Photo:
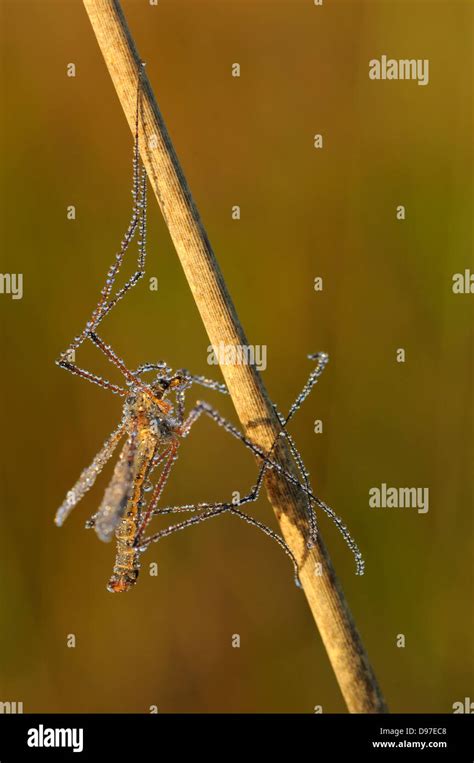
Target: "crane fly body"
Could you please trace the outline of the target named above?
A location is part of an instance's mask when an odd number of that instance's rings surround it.
[[[178,438],[176,431],[179,423],[167,415],[173,410],[169,403],[163,404],[164,388],[162,384],[156,384],[148,388],[154,397],[148,395],[144,390],[138,389],[131,391],[124,404],[124,417],[127,439],[116,466],[113,477],[108,489],[112,488],[112,500],[105,502],[106,517],[100,509],[94,522],[97,534],[104,540],[110,539],[111,531],[115,530],[117,545],[115,565],[107,587],[110,592],[125,592],[136,583],[140,567],[139,558],[140,552],[136,545],[142,528],[146,523],[146,518],[142,518],[142,509],[144,505],[144,495],[150,484],[149,477],[152,471],[154,460],[165,451],[178,445]],[[127,466],[121,468],[121,462]]]
[[[90,488],[122,438],[126,438],[99,509],[85,525],[89,528],[94,528],[101,541],[108,542],[116,535],[117,549],[114,570],[107,587],[110,592],[124,592],[134,585],[138,577],[140,567],[138,542],[151,518],[151,511],[144,511],[146,493],[152,489],[150,478],[154,468],[167,457],[168,472],[179,443],[180,421],[173,417],[173,405],[164,398],[171,391],[184,390],[187,384],[186,376],[177,374],[170,378],[160,376],[150,385],[129,382],[129,389],[124,403],[122,421],[119,427],[110,437],[91,465],[84,471],[56,514],[56,525],[61,526],[72,509]],[[155,504],[157,495],[152,497]],[[157,364],[160,368],[165,364]]]

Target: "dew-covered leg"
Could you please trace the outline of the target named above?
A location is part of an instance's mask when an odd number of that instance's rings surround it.
[[[186,370],[184,370],[177,371],[175,375],[177,377],[182,377],[184,381],[184,386],[176,390],[176,403],[177,401],[176,418],[182,428],[184,424],[185,408],[185,394],[187,390],[193,384],[198,384],[206,388],[220,392],[222,394],[229,394],[226,386],[214,380],[209,379],[203,376],[193,375]]]
[[[286,438],[291,453],[302,478],[304,485],[308,492],[312,492],[308,474],[302,458],[290,434],[287,432],[286,427],[293,416],[299,409],[318,381],[326,366],[329,359],[327,354],[322,352],[314,355],[309,355],[308,358],[317,361],[316,367],[311,373],[307,382],[291,407],[287,416],[285,417],[277,411],[275,405],[275,410],[282,428],[280,435]],[[307,494],[307,508],[310,525],[310,540],[308,544],[309,547],[316,544],[317,538],[317,518],[314,509],[314,503]],[[274,442],[268,454],[270,458],[278,441],[278,436]],[[268,466],[263,463],[261,476],[262,478]]]
[[[63,360],[80,346],[87,336],[87,332],[96,329],[102,320],[130,289],[136,285],[145,272],[146,250],[147,187],[147,178],[146,171],[140,159],[139,138],[139,120],[142,113],[141,88],[141,78],[143,67],[140,66],[137,91],[133,156],[132,189],[133,205],[131,218],[119,250],[107,273],[105,283],[101,291],[99,300],[84,330],[73,341],[65,352],[61,354],[60,360]],[[138,230],[139,235],[138,248],[137,270],[119,290],[112,296],[112,292],[126,253]]]
[[[307,508],[310,525],[310,539],[308,543],[308,547],[315,545],[317,540],[317,518],[314,509],[314,503],[309,495],[312,491],[309,479],[309,474],[305,466],[302,458],[290,434],[287,432],[286,427],[293,416],[303,403],[317,383],[327,364],[329,359],[327,354],[322,352],[312,355],[308,355],[309,359],[318,361],[316,367],[311,373],[307,382],[291,407],[287,416],[283,417],[274,406],[277,416],[282,427],[281,431],[275,440],[267,456],[271,458],[280,436],[283,436],[287,441],[291,453],[302,478],[307,494]],[[262,480],[268,466],[265,462],[261,467],[261,471],[258,482]]]
[[[178,433],[181,437],[186,438],[189,434],[192,427],[197,421],[201,415],[205,410],[206,403],[198,402],[190,411],[186,419],[181,426]]]
[[[249,524],[256,527],[269,537],[276,541],[285,552],[291,559],[293,563],[294,569],[295,583],[298,587],[302,587],[299,578],[299,568],[295,557],[291,550],[284,540],[276,533],[269,528],[263,523],[241,511],[234,505],[229,511],[245,521]]]
[[[182,507],[171,507],[164,510],[155,510],[154,515],[190,510],[201,507],[206,510],[189,519],[163,529],[146,538],[140,539],[137,549],[141,552],[145,551],[151,543],[155,543],[179,530],[198,524],[206,519],[222,514],[230,508],[231,504],[229,501],[225,503],[210,503],[196,504],[193,508],[184,506]]]
[[[313,501],[308,494],[312,489],[309,478],[309,473],[306,468],[302,458],[291,436],[285,428],[285,419],[281,413],[280,414],[274,405],[277,416],[282,427],[282,429],[273,444],[268,455],[270,457],[279,438],[286,439],[290,451],[307,492],[306,495],[307,511],[309,522],[309,538],[307,542],[307,547],[311,548],[316,545],[318,533],[318,523]],[[263,463],[259,477],[260,482],[263,478],[268,467],[266,463]]]
[[[92,323],[86,327],[90,330],[96,329],[101,321],[116,305],[125,295],[128,291],[132,289],[145,274],[146,250],[146,223],[147,201],[147,181],[146,170],[142,168],[140,179],[140,194],[135,206],[132,221],[134,227],[131,238],[125,238],[119,253],[116,257],[116,261],[109,270],[106,281],[106,285],[102,291],[100,301],[92,317]],[[134,236],[137,229],[139,237],[138,244],[138,250],[137,269],[121,288],[117,290],[114,296],[110,298],[113,285],[123,262],[126,251],[130,242]]]
[[[67,349],[60,355],[60,361],[77,350],[85,340],[89,332],[97,329],[100,323],[124,296],[130,290],[135,286],[145,273],[146,247],[146,174],[143,168],[140,180],[140,198],[136,199],[130,223],[124,238],[121,243],[121,247],[107,273],[105,284],[101,291],[100,299],[84,329],[71,343]],[[137,270],[117,292],[111,297],[112,290],[124,260],[128,248],[134,237],[137,230],[139,230],[138,257]]]
[[[324,502],[313,493],[311,488],[304,484],[300,483],[298,479],[292,474],[286,471],[281,465],[264,455],[262,456],[259,449],[252,448],[251,445],[248,445],[263,461],[254,490],[258,496],[262,485],[266,470],[271,469],[276,471],[285,479],[303,492],[311,503],[311,506],[316,505],[323,510],[335,524],[355,558],[357,575],[363,575],[365,566],[362,555],[356,543],[352,537],[347,527],[336,513]],[[286,438],[295,460],[300,457],[289,434],[286,430],[282,430],[278,436]],[[301,459],[301,468],[307,473]],[[275,442],[271,449],[273,450]]]
[[[80,368],[73,363],[63,360],[58,360],[57,365],[62,368],[69,371],[74,374],[91,382],[96,384],[101,387],[121,396],[125,396],[128,394],[125,389],[84,369]]]
[[[95,312],[101,319],[122,297],[129,289],[133,287],[144,273],[146,256],[146,223],[147,201],[147,179],[146,172],[141,162],[139,140],[139,122],[142,115],[141,87],[143,66],[139,70],[136,100],[134,141],[133,153],[132,194],[134,202],[131,220],[126,234],[121,244],[121,248],[107,274],[106,281],[101,293],[101,298]],[[123,263],[124,256],[138,228],[139,234],[137,270],[109,302],[115,280]]]
[[[149,480],[153,472],[160,463],[167,458],[171,450],[171,446],[162,451],[156,453],[151,462],[150,469],[148,476]],[[87,521],[85,525],[86,529],[90,529],[95,527],[98,515],[99,512],[95,512]],[[144,491],[146,489],[144,486]]]
[[[88,332],[88,336],[93,343],[100,349],[109,360],[123,375],[131,384],[137,387],[151,398],[157,407],[164,413],[169,413],[172,407],[168,402],[157,398],[153,393],[149,386],[143,384],[137,374],[129,370],[124,363],[116,354],[110,345],[106,344],[98,335],[93,332]]]
[[[177,458],[177,450],[180,442],[176,439],[172,443],[166,450],[163,455],[167,456],[159,479],[152,493],[146,510],[138,528],[136,540],[136,545],[139,545],[142,537],[153,516],[154,511],[166,485],[172,468]],[[152,468],[155,468],[156,463],[152,463]]]
[[[176,391],[176,409],[175,413],[176,419],[178,423],[178,426],[182,426],[184,420],[185,412],[185,397],[186,389],[181,389]]]
[[[282,430],[279,435],[275,439],[270,450],[267,454],[267,458],[270,458],[281,435],[286,437],[291,452],[302,479],[307,492],[307,504],[308,517],[310,525],[310,539],[308,546],[310,547],[316,543],[317,537],[317,520],[312,499],[308,495],[311,491],[311,486],[309,480],[309,474],[291,436],[286,431],[286,427],[288,423],[307,397],[319,379],[328,361],[328,357],[326,353],[318,353],[307,357],[313,360],[317,360],[316,368],[312,371],[307,382],[290,409],[287,417],[283,417],[275,408]],[[261,484],[265,473],[269,466],[268,462],[263,462],[257,484]],[[213,418],[221,425],[227,427],[219,415]]]
[[[226,385],[215,380],[209,379],[205,377],[200,375],[196,375],[188,374],[187,377],[191,383],[200,385],[208,389],[214,390],[219,392],[222,394],[229,394],[228,390]]]
[[[301,484],[298,479],[291,474],[285,471],[281,465],[269,458],[265,451],[250,440],[244,435],[230,422],[220,415],[221,414],[206,402],[199,400],[191,410],[185,422],[178,431],[182,437],[187,437],[192,427],[203,413],[207,415],[226,431],[241,442],[263,461],[263,463],[256,486],[262,484],[265,469],[270,468],[277,470],[283,476],[288,479],[294,484],[302,488],[307,495],[312,497],[311,491]],[[274,450],[275,445],[278,440],[278,437],[272,446],[271,451]],[[279,438],[283,433],[279,433]]]
[[[261,530],[266,535],[276,541],[292,560],[295,572],[295,581],[299,586],[298,569],[297,562],[293,554],[285,542],[278,534],[262,523],[241,511],[239,507],[253,500],[249,495],[239,501],[222,503],[208,503],[198,504],[193,508],[200,508],[205,510],[191,518],[170,526],[140,541],[138,547],[140,552],[144,551],[151,544],[171,535],[176,532],[201,523],[206,520],[220,515],[226,512],[232,513],[245,521]],[[193,510],[190,505],[186,507],[173,507],[167,510],[170,513]],[[157,510],[155,514],[160,513],[164,513]]]
[[[171,370],[167,365],[165,361],[160,361],[153,363],[144,363],[140,365],[137,369],[133,371],[133,374],[139,376],[145,372],[156,371],[156,370],[161,371],[165,370],[167,375]],[[158,379],[162,379],[167,378],[167,376],[159,376]]]
[[[310,374],[307,382],[298,396],[290,408],[289,412],[285,420],[285,425],[287,425],[295,413],[299,409],[318,381],[326,366],[329,360],[328,354],[321,352],[312,355],[308,355],[308,359],[317,361],[316,367]]]
[[[284,469],[280,464],[273,460],[258,446],[251,441],[206,402],[199,401],[191,411],[182,432],[184,437],[192,426],[202,413],[206,414],[225,430],[249,448],[254,454],[260,458],[263,462],[255,488],[258,494],[263,481],[264,474],[267,469],[272,469],[294,486],[300,489],[312,502],[318,506],[331,518],[354,555],[356,563],[356,574],[363,574],[364,566],[363,560],[357,545],[350,534],[347,528],[335,512],[326,504],[313,494],[312,490],[300,482],[297,477]],[[269,452],[275,449],[277,438]],[[314,386],[314,381],[311,386],[307,383],[306,388]],[[292,406],[292,410],[296,411],[298,407]],[[281,432],[278,437],[285,436],[284,429],[282,436]]]

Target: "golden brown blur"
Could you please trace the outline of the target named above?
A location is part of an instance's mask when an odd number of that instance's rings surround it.
[[[392,712],[451,712],[453,703],[473,694],[472,606],[473,294],[453,294],[453,275],[474,268],[471,215],[473,199],[472,110],[472,7],[467,2],[337,1],[315,6],[312,0],[178,0],[123,0],[122,6],[250,343],[268,347],[264,381],[272,398],[285,413],[313,367],[306,353],[329,352],[329,367],[291,426],[318,494],[343,517],[365,556],[366,576],[355,577],[353,558],[333,524],[323,515],[319,524]],[[23,299],[0,293],[2,363],[0,701],[23,702],[25,712],[150,712],[305,712],[343,712],[345,707],[302,592],[294,586],[291,564],[275,543],[234,516],[223,516],[165,539],[144,554],[138,584],[124,596],[106,591],[116,552],[83,526],[100,502],[111,465],[60,530],[53,524],[54,511],[121,417],[121,399],[58,368],[53,362],[88,319],[127,225],[131,204],[132,137],[80,0],[0,0],[3,98],[1,274],[23,274]],[[219,369],[207,363],[209,343],[153,195],[149,196],[148,275],[100,326],[100,333],[130,367],[159,360],[222,380]],[[229,499],[235,490],[244,494],[256,480],[257,466],[250,452],[209,420],[200,420],[184,444],[162,500],[164,505]],[[398,59],[429,59],[429,83],[369,80],[369,60],[385,55]],[[369,508],[369,489],[383,486],[429,488],[429,508]],[[118,383],[118,374],[93,346],[78,351],[78,363]],[[190,398],[206,399],[237,424],[230,399],[195,387]],[[277,529],[270,507],[263,496],[250,512]],[[323,135],[323,148],[314,148],[315,134]],[[396,219],[399,205],[405,206],[406,220]],[[323,278],[323,291],[313,289],[316,277]],[[232,77],[232,64],[240,63],[240,77]],[[158,291],[149,288],[149,278],[158,278]],[[323,421],[323,433],[315,433],[315,420]],[[66,76],[72,62],[77,76]]]

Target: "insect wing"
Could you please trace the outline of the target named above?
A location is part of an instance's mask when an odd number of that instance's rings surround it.
[[[95,518],[94,526],[99,539],[108,543],[112,538],[119,522],[123,516],[132,491],[133,485],[135,460],[137,452],[134,438],[129,438],[125,444],[116,463],[111,481],[105,491],[103,499]]]
[[[63,503],[56,513],[55,522],[57,526],[62,526],[65,520],[73,509],[86,493],[94,484],[96,479],[113,453],[119,441],[124,433],[124,428],[122,424],[111,434],[99,452],[95,456],[93,461],[87,468],[83,470],[79,479],[74,486],[68,493]]]

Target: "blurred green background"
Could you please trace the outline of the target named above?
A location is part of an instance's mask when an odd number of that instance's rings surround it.
[[[321,518],[322,530],[391,710],[444,712],[473,692],[472,607],[472,460],[473,452],[472,295],[452,295],[451,275],[472,267],[472,4],[461,2],[326,2],[319,8],[310,0],[160,0],[156,7],[143,0],[123,0],[124,10],[250,343],[268,345],[267,389],[283,411],[287,409],[311,370],[305,354],[326,349],[331,361],[319,386],[295,420],[292,429],[320,495],[345,518],[366,557],[366,576],[357,579],[351,555],[331,522]],[[274,543],[235,518],[224,517],[161,542],[146,554],[138,587],[125,597],[105,591],[115,552],[82,528],[100,500],[109,469],[60,531],[52,524],[55,509],[121,416],[118,398],[55,367],[54,360],[86,322],[129,218],[132,139],[81,1],[2,0],[2,272],[24,273],[24,299],[0,295],[2,363],[0,671],[1,701],[23,701],[25,711],[159,711],[283,712],[344,711],[343,701],[302,593],[294,587],[290,562]],[[220,378],[220,370],[206,366],[208,340],[153,196],[149,208],[149,275],[160,279],[157,293],[142,283],[101,327],[101,334],[131,366],[159,359]],[[202,420],[186,442],[164,498],[166,503],[224,499],[254,483],[257,468],[250,453],[209,421]],[[398,58],[430,58],[430,83],[371,82],[367,62],[384,54]],[[430,511],[368,509],[368,490],[381,484],[430,487]],[[93,347],[77,358],[92,370],[112,375]],[[212,392],[195,391],[236,421],[231,402]],[[253,513],[275,527],[269,504],[262,498]],[[324,134],[324,150],[313,148],[314,133]],[[406,205],[406,221],[395,220],[396,205]],[[324,434],[313,434],[314,419],[324,420]],[[313,291],[314,277],[324,277],[323,293]],[[406,349],[406,364],[394,361],[399,346]],[[406,648],[396,648],[396,634],[406,634]],[[76,205],[76,221],[67,220],[66,207]],[[233,62],[241,64],[241,78],[230,76]],[[234,204],[241,206],[241,221],[230,218]],[[148,563],[158,562],[158,577],[148,575]],[[67,63],[76,64],[76,78],[66,77]],[[76,634],[76,648],[66,648],[67,634]],[[231,637],[239,633],[242,648],[232,648]]]

